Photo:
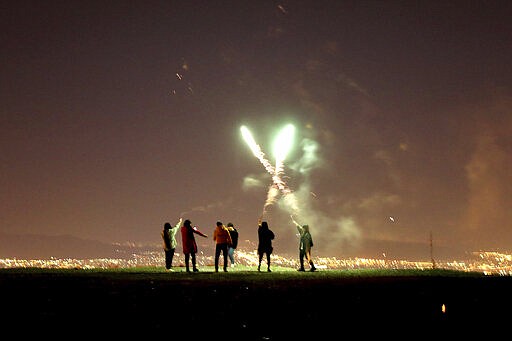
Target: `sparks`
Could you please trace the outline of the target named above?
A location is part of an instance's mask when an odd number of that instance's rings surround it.
[[[273,204],[280,191],[286,196],[287,202],[295,211],[298,208],[294,197],[288,196],[291,192],[291,191],[282,179],[282,175],[284,167],[284,162],[293,144],[293,135],[295,131],[295,127],[288,123],[280,132],[274,142],[274,155],[276,159],[275,168],[266,158],[260,147],[253,138],[252,134],[246,126],[241,126],[240,131],[241,129],[242,136],[250,148],[253,154],[263,165],[269,174],[271,174],[273,183],[269,187],[267,194],[267,198],[262,212],[265,213],[267,207]]]

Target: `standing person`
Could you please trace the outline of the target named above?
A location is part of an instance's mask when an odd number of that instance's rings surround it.
[[[296,226],[299,233],[299,257],[300,267],[297,271],[305,271],[304,264],[304,257],[310,266],[310,271],[312,272],[316,271],[316,267],[315,267],[311,257],[311,249],[313,245],[312,237],[309,230],[309,226],[307,224],[301,226],[291,217]]]
[[[207,235],[199,231],[195,225],[192,228],[191,221],[188,219],[184,221],[184,222],[181,228],[182,240],[183,252],[185,256],[185,261],[186,271],[190,273],[189,265],[190,259],[192,260],[193,272],[197,272],[199,271],[196,265],[196,260],[197,246],[194,234],[197,234],[203,237],[207,238]]]
[[[267,271],[271,273],[270,264],[270,257],[273,251],[272,241],[275,237],[274,233],[270,230],[266,221],[261,222],[261,217],[258,222],[258,249],[257,249],[259,260],[258,267],[258,271],[260,271],[261,264],[264,254],[266,254],[267,266]]]
[[[178,222],[173,229],[168,221],[164,224],[164,228],[161,234],[163,241],[163,247],[165,254],[165,268],[169,271],[173,271],[172,267],[172,263],[176,247],[177,247],[176,233],[180,228],[183,221],[181,217]]]
[[[231,222],[227,224],[227,228],[230,234],[232,241],[228,248],[228,255],[231,263],[231,267],[235,267],[234,251],[236,250],[238,242],[238,232],[236,228],[234,226]]]
[[[213,239],[216,243],[215,254],[215,272],[218,272],[220,254],[222,251],[224,263],[223,264],[223,268],[224,272],[227,272],[228,258],[228,248],[232,241],[230,234],[227,228],[223,224],[221,221],[217,221],[215,229],[213,235]]]

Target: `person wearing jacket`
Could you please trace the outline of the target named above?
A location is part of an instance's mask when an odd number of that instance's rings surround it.
[[[258,271],[260,271],[261,263],[264,255],[266,254],[267,266],[267,272],[271,272],[270,266],[271,262],[271,255],[273,251],[272,241],[275,237],[273,231],[269,229],[267,221],[262,222],[259,218],[258,225],[258,246],[257,250],[258,256]]]
[[[316,267],[315,267],[311,257],[311,249],[313,246],[312,236],[311,236],[308,225],[300,225],[291,217],[296,226],[299,234],[299,257],[300,267],[297,271],[305,271],[304,264],[304,258],[309,263],[310,267],[310,271],[312,272],[316,271]]]
[[[230,234],[232,241],[232,242],[228,247],[228,256],[230,260],[231,264],[231,267],[234,267],[235,265],[234,253],[237,247],[238,241],[238,237],[239,235],[237,230],[234,226],[230,221],[227,225],[227,228]]]
[[[165,268],[169,271],[173,271],[172,267],[172,263],[176,247],[177,247],[176,233],[180,228],[183,221],[181,217],[173,229],[168,221],[164,224],[164,228],[161,234],[163,241],[163,247],[165,255]]]
[[[224,272],[227,272],[228,258],[228,247],[232,244],[232,240],[228,229],[224,226],[222,222],[217,221],[215,229],[213,235],[213,239],[216,244],[215,251],[215,272],[218,272],[220,254],[222,251],[224,263],[223,264],[223,268]]]
[[[197,272],[199,271],[196,265],[196,260],[197,246],[195,238],[195,233],[203,237],[207,238],[207,235],[198,230],[197,226],[192,226],[190,219],[186,219],[181,227],[182,241],[183,252],[185,257],[185,261],[186,271],[190,272],[189,264],[191,259],[192,262],[193,272]]]

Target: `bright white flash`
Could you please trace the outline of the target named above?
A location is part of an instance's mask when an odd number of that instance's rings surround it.
[[[265,157],[265,156],[260,147],[255,141],[252,135],[252,134],[247,127],[243,125],[240,128],[243,138],[250,148],[254,156],[262,163],[265,168],[270,174],[274,174],[275,173],[275,169]]]
[[[287,155],[291,149],[293,145],[293,140],[295,131],[295,127],[291,124],[287,124],[280,132],[274,141],[273,150],[276,161],[280,162],[284,161]]]
[[[246,126],[241,126],[240,128],[242,135],[243,138],[250,148],[253,154],[257,157],[258,157],[260,153],[260,149],[254,139],[251,132],[249,130]]]
[[[294,125],[288,124],[279,133],[277,137],[274,141],[274,152],[276,159],[275,167],[267,160],[259,145],[255,141],[249,129],[245,126],[241,126],[240,128],[243,138],[250,148],[254,156],[258,158],[265,168],[268,173],[272,175],[273,184],[269,188],[266,201],[263,210],[263,214],[265,211],[267,206],[272,205],[280,191],[285,195],[285,199],[289,205],[296,210],[296,206],[295,198],[289,195],[291,191],[282,179],[281,176],[283,172],[284,164],[284,160],[293,145],[293,140],[295,129]]]

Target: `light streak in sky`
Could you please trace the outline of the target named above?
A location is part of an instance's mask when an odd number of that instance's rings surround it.
[[[276,159],[276,163],[273,178],[274,182],[283,193],[287,194],[291,192],[282,179],[281,176],[284,170],[284,161],[290,150],[293,144],[293,138],[295,130],[294,126],[288,123],[280,132],[274,142],[274,155]]]
[[[264,205],[263,210],[262,217],[266,211],[267,207],[271,205],[275,202],[275,199],[279,193],[279,189],[275,184],[271,184],[273,185],[269,186],[269,189],[267,193],[267,198]]]
[[[240,130],[245,141],[250,148],[254,156],[260,161],[267,171],[272,177],[273,184],[269,188],[266,201],[264,205],[262,215],[266,212],[266,208],[274,203],[276,198],[280,191],[286,196],[291,194],[291,190],[282,179],[282,175],[284,170],[284,161],[290,150],[293,145],[293,136],[295,132],[295,127],[289,123],[280,131],[274,142],[274,155],[276,159],[276,163],[275,167],[267,160],[259,145],[255,141],[249,129],[245,126],[241,126]],[[296,202],[294,198],[288,198],[287,201],[294,210],[296,210]]]
[[[290,151],[293,145],[293,140],[295,131],[295,127],[291,124],[287,124],[280,132],[274,142],[274,154],[276,158],[276,162],[283,162]]]
[[[267,171],[271,174],[275,172],[274,168],[270,163],[265,157],[265,155],[261,150],[260,146],[256,143],[252,135],[252,134],[246,126],[241,126],[240,130],[245,141],[247,143],[251,150],[253,154],[263,165]]]
[[[292,221],[294,224],[294,225],[299,226],[297,225],[301,226],[300,225],[293,217],[293,215],[290,215],[290,217]]]

